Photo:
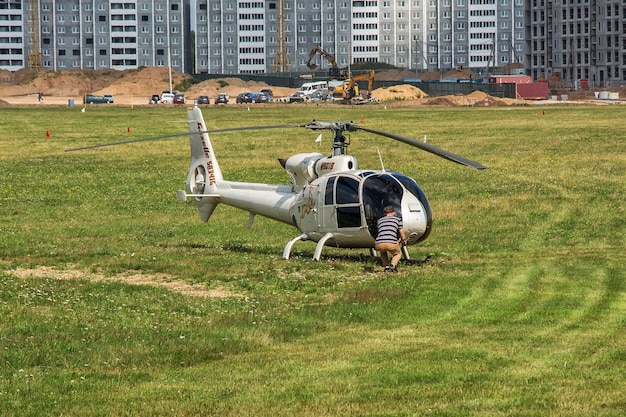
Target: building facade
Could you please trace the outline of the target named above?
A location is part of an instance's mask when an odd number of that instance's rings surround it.
[[[191,72],[189,0],[32,0],[28,1],[0,0],[0,67],[13,70],[27,66],[30,49],[33,43],[28,34],[33,32],[31,21],[38,21],[39,36],[38,43],[41,54],[41,68],[46,70],[109,69],[121,70],[137,68],[141,66],[167,66],[170,62],[173,69],[182,72]],[[4,47],[6,43],[20,46],[9,50],[15,54],[7,55]],[[16,30],[18,20],[21,26],[21,33]],[[33,6],[38,10],[32,15]]]
[[[561,80],[564,86],[571,87],[584,86],[623,86],[626,82],[626,5],[623,0],[530,0],[527,5],[528,9],[527,27],[529,43],[526,48],[528,56],[528,67],[532,76],[536,79],[553,77]]]
[[[12,71],[16,71],[27,66],[28,60],[28,55],[27,18],[28,20],[27,10],[23,5],[23,1],[19,0],[0,0],[0,69]]]
[[[279,69],[305,73],[310,51],[317,45],[333,56],[340,67],[364,61],[382,62],[402,68],[418,70],[443,70],[461,66],[480,70],[503,66],[511,62],[523,62],[525,55],[524,0],[355,0],[349,1],[327,0],[304,1],[300,0],[252,1],[226,0],[197,0],[194,12],[196,19],[195,73],[259,73],[275,71],[276,56],[289,57],[289,65]],[[321,59],[321,68],[330,67],[331,63]]]

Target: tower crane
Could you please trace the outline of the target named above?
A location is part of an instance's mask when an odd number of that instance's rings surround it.
[[[274,62],[274,72],[290,72],[290,66],[289,59],[287,55],[286,38],[285,17],[284,19],[285,5],[285,0],[277,0],[276,4],[277,10],[277,50]]]
[[[39,25],[38,0],[28,0],[29,18],[29,50],[28,65],[30,69],[36,72],[40,71],[42,67],[42,56],[40,46]]]

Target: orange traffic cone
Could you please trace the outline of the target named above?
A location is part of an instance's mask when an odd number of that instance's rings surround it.
[[[130,127],[127,127],[127,133],[130,133],[131,129],[130,131]]]
[[[50,137],[50,133],[48,129],[46,132],[46,137]]]

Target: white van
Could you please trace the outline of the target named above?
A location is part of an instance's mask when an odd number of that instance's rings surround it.
[[[328,87],[328,82],[326,81],[318,81],[316,82],[309,82],[302,84],[299,90],[299,91],[303,93],[304,95],[309,96],[315,92],[321,90],[326,90],[330,87]]]
[[[161,96],[160,101],[162,103],[173,103],[173,102],[175,95],[174,93],[168,92],[163,92]]]

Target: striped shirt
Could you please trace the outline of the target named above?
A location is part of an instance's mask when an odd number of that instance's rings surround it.
[[[382,216],[377,222],[378,234],[375,243],[398,243],[399,237],[399,231],[402,227],[402,219],[398,217],[394,216]]]

